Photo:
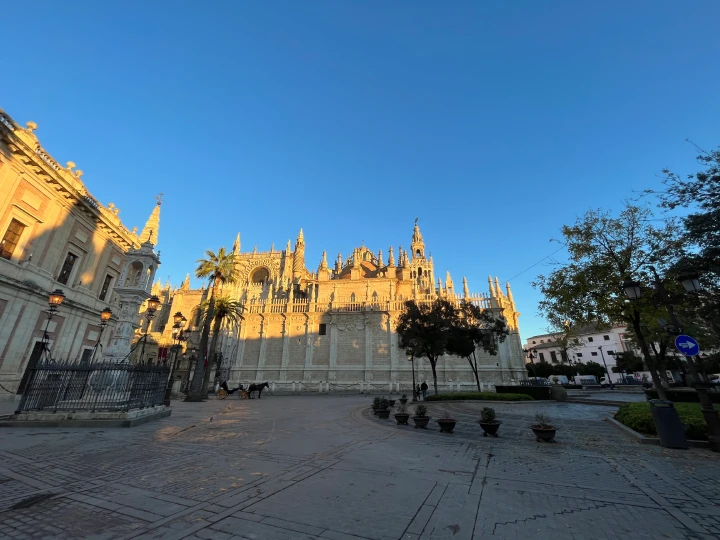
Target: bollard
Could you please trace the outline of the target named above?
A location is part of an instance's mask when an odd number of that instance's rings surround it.
[[[362,394],[364,393],[364,389],[363,382],[360,382],[360,393]]]

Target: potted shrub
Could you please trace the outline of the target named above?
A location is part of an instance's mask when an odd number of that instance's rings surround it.
[[[428,424],[431,417],[427,416],[427,408],[423,405],[417,405],[415,408],[415,414],[412,418],[415,424],[415,428],[421,428],[426,429]]]
[[[531,427],[536,437],[536,442],[544,441],[552,443],[556,433],[556,428],[551,423],[551,419],[547,416],[540,413],[536,413],[535,418],[535,422]]]
[[[375,397],[373,400],[372,408],[375,415],[376,413],[376,416],[381,407],[380,405],[381,401],[381,397]]]
[[[379,408],[376,414],[382,419],[388,419],[390,414],[389,405],[389,401],[385,397],[381,397],[379,404]]]
[[[403,424],[407,426],[410,415],[407,411],[407,408],[405,404],[401,402],[397,408],[397,412],[394,416],[396,420],[398,425]]]
[[[395,406],[395,402],[396,400],[388,398],[388,401],[389,405],[391,408]]]
[[[408,399],[406,395],[404,393],[399,400],[401,404],[405,405],[407,403]]]
[[[444,414],[437,421],[440,427],[441,432],[452,433],[454,428],[456,424],[456,420],[450,416],[448,412],[444,410]]]
[[[480,419],[478,422],[483,430],[483,436],[491,435],[497,437],[497,432],[501,423],[501,422],[496,419],[496,414],[493,408],[489,407],[482,407]]]

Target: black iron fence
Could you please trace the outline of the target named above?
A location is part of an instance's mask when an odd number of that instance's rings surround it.
[[[518,385],[521,386],[551,386],[552,384],[550,381],[546,380],[528,379],[530,380],[522,380],[518,381]]]
[[[162,365],[97,364],[87,365],[69,362],[60,362],[44,360],[31,369],[17,412],[44,411],[50,412],[65,411],[125,411],[162,405],[169,374],[169,367]]]

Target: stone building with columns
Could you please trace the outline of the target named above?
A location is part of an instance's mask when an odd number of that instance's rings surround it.
[[[148,296],[160,260],[154,252],[158,232],[160,211],[159,200],[142,232],[127,229],[119,219],[119,209],[112,204],[102,205],[88,192],[82,180],[82,173],[71,161],[62,167],[41,145],[36,135],[37,125],[31,121],[23,128],[0,108],[0,400],[12,400],[22,390],[29,369],[45,355],[55,359],[83,362],[98,361],[121,361],[127,354],[134,329],[139,326],[138,307]],[[66,298],[50,321],[47,314],[49,292],[61,289]],[[100,313],[110,307],[113,315],[101,336]]]
[[[387,255],[360,245],[344,258],[340,253],[331,264],[325,251],[317,268],[311,271],[306,268],[304,235],[301,229],[293,247],[290,242],[281,250],[242,252],[239,234],[233,246],[240,278],[235,285],[225,286],[221,294],[241,302],[245,308],[239,324],[225,328],[217,350],[222,357],[223,376],[234,383],[259,381],[316,383],[320,381],[339,384],[365,382],[380,384],[412,381],[411,365],[399,344],[395,328],[405,301],[431,302],[440,296],[456,303],[466,300],[504,316],[511,331],[496,357],[477,350],[481,381],[497,384],[526,377],[516,308],[509,285],[503,290],[497,279],[489,279],[487,292],[471,294],[465,277],[458,291],[449,273],[443,279],[435,275],[433,257],[427,256],[423,238],[416,220],[409,250],[389,248]],[[190,343],[198,342],[199,321],[189,315],[208,294],[205,289],[191,290],[188,276],[182,286],[172,292],[171,313],[180,311],[190,318]],[[444,357],[438,363],[439,382],[473,383],[474,378],[466,358]],[[427,360],[417,360],[418,378],[430,380],[432,376]]]

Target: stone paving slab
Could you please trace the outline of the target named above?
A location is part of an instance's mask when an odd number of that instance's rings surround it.
[[[335,540],[537,538],[571,539],[642,538],[699,539],[720,536],[720,461],[716,455],[704,450],[679,451],[638,445],[602,421],[614,407],[566,403],[492,404],[503,421],[499,438],[484,438],[476,421],[483,403],[427,403],[435,419],[446,410],[459,421],[454,434],[441,434],[434,422],[426,431],[374,417],[368,407],[371,399],[355,396],[271,397],[241,402],[174,403],[172,417],[131,429],[0,429],[0,538],[201,539],[324,539]],[[550,415],[559,429],[556,444],[537,444],[529,428],[536,410]]]

